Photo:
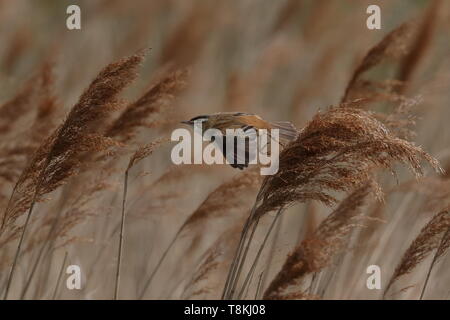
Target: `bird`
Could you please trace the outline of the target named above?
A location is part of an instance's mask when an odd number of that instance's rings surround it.
[[[209,129],[218,129],[226,138],[222,140],[222,145],[219,145],[223,155],[228,159],[226,151],[226,147],[227,129],[242,129],[245,135],[240,138],[254,139],[258,133],[258,129],[266,129],[269,134],[271,129],[279,129],[279,143],[283,146],[296,138],[299,132],[291,122],[287,121],[277,121],[273,122],[265,120],[259,116],[255,114],[240,112],[222,112],[206,115],[199,115],[187,121],[181,121],[181,123],[194,127],[195,122],[201,121],[203,133]],[[242,170],[247,167],[249,163],[257,154],[251,154],[248,148],[249,144],[245,142],[245,159],[238,159],[239,151],[238,153],[237,146],[241,145],[237,143],[238,136],[234,136],[235,141],[233,153],[228,156],[235,160],[229,164],[234,168]]]

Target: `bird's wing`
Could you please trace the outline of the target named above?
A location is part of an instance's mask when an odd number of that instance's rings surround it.
[[[237,131],[235,135],[225,135],[224,134],[221,145],[219,141],[214,141],[218,147],[219,147],[227,161],[228,161],[233,168],[238,168],[242,170],[244,167],[248,167],[249,163],[255,159],[257,154],[257,133],[255,129],[251,126],[244,126],[240,128],[241,130]],[[227,145],[233,146],[233,150],[228,150]]]
[[[275,129],[279,129],[279,134],[280,140],[283,140],[287,142],[291,141],[296,139],[299,133],[298,131],[292,123],[287,121],[281,121],[277,122],[273,122],[271,126]]]

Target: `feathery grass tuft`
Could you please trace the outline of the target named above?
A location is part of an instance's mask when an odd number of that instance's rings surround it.
[[[332,192],[350,192],[370,179],[375,169],[387,169],[393,171],[394,164],[398,162],[408,166],[413,173],[418,177],[422,175],[421,160],[425,160],[438,172],[442,171],[437,160],[412,143],[392,135],[384,125],[373,117],[370,112],[351,107],[361,104],[361,99],[316,114],[314,118],[302,129],[297,139],[289,144],[280,154],[279,161],[279,169],[276,174],[266,177],[258,194],[255,204],[241,235],[241,242],[237,250],[235,261],[232,265],[224,291],[223,298],[233,298],[250,244],[257,225],[260,218],[271,211],[280,211],[295,203],[316,200],[330,206],[338,202]],[[381,197],[380,191],[377,196]]]
[[[285,299],[293,294],[301,296],[308,296],[308,292],[293,292],[289,291],[290,288],[298,286],[303,278],[307,275],[317,272],[330,265],[333,257],[346,248],[346,244],[349,236],[354,228],[364,223],[363,216],[361,210],[365,203],[367,198],[370,193],[377,193],[378,186],[372,181],[357,189],[342,201],[339,205],[318,227],[311,236],[303,240],[301,244],[290,254],[281,269],[269,285],[264,294],[264,299]]]
[[[418,235],[403,255],[401,261],[397,266],[386,287],[383,295],[386,295],[394,283],[403,276],[410,273],[418,265],[434,250],[439,249],[436,254],[436,258],[441,257],[448,247],[448,231],[450,228],[450,217],[449,210],[444,210],[435,215],[422,229]]]
[[[35,153],[29,164],[25,169],[17,182],[10,200],[2,219],[1,233],[25,211],[29,210],[23,227],[6,288],[4,298],[7,297],[28,223],[30,219],[34,204],[42,199],[43,195],[50,193],[66,182],[68,178],[75,175],[86,152],[100,152],[118,144],[117,143],[97,132],[99,123],[110,114],[120,92],[136,78],[136,70],[143,59],[143,53],[141,52],[111,64],[104,68],[81,96],[77,104],[73,107],[63,124],[58,127],[41,145]]]

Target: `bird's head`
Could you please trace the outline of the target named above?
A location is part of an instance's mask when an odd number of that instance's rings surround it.
[[[181,121],[182,124],[186,124],[192,126],[194,126],[194,123],[197,121],[206,121],[210,118],[209,117],[208,115],[202,115],[193,118],[187,121]]]

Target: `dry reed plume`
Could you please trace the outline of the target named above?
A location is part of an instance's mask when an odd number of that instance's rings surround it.
[[[35,152],[30,162],[23,171],[16,184],[8,206],[5,211],[2,220],[2,228],[13,222],[36,201],[40,201],[43,195],[51,192],[61,185],[70,177],[74,175],[81,164],[80,159],[85,153],[94,151],[99,152],[117,144],[116,142],[98,132],[97,122],[109,116],[116,106],[119,93],[136,77],[135,71],[143,58],[142,54],[138,54],[109,65],[100,73],[83,94],[78,102],[71,110],[63,124],[58,127],[39,147]]]
[[[247,193],[253,189],[261,179],[257,171],[258,170],[250,169],[245,172],[238,175],[229,181],[222,184],[213,191],[207,197],[193,213],[188,217],[177,231],[166,249],[163,253],[156,266],[144,286],[139,297],[143,297],[145,293],[149,288],[154,278],[170,250],[183,232],[203,220],[215,218],[222,216],[228,213],[234,208],[238,208],[242,205],[244,200],[238,196]],[[221,199],[228,199],[225,203]]]
[[[33,153],[40,143],[44,140],[54,127],[55,118],[58,107],[58,102],[54,92],[54,76],[51,63],[44,63],[39,74],[32,78],[23,89],[19,91],[18,95],[10,101],[5,103],[1,108],[2,118],[4,125],[5,131],[11,131],[11,128],[18,119],[36,108],[32,126],[26,132],[21,132],[12,140],[4,139],[3,145],[0,151],[0,177],[4,179],[8,182],[14,182],[18,177],[26,165],[26,158]],[[36,103],[37,108],[31,106]],[[17,140],[23,141],[17,144]]]
[[[70,177],[74,175],[81,164],[80,159],[87,152],[100,152],[118,144],[112,140],[95,131],[99,129],[98,124],[113,111],[117,103],[117,96],[136,76],[136,69],[143,59],[144,54],[140,53],[111,64],[101,71],[88,88],[82,95],[65,120],[41,145],[34,154],[29,164],[24,170],[15,186],[9,203],[3,215],[1,228],[2,232],[21,215],[24,211],[29,210],[20,234],[20,238],[6,288],[4,297],[7,297],[28,223],[30,219],[34,205],[37,201],[41,201],[43,196],[51,192],[63,184]]]
[[[116,119],[107,132],[107,136],[116,138],[122,142],[126,142],[132,139],[137,128],[141,126],[150,126],[157,119],[148,119],[152,116],[156,116],[165,108],[171,105],[175,97],[186,85],[187,70],[176,70],[174,71],[167,71],[149,90],[133,103],[129,104],[119,117]]]
[[[421,294],[421,298],[423,296],[429,274],[435,263],[446,251],[449,246],[449,242],[450,218],[448,210],[444,210],[435,215],[423,228],[404,254],[401,260],[389,281],[385,290],[385,295],[394,283],[401,277],[409,273],[429,255],[432,251],[437,250],[434,257]]]
[[[421,149],[413,144],[392,135],[384,125],[373,117],[370,113],[359,108],[353,108],[361,103],[357,100],[319,113],[302,129],[297,139],[289,144],[280,154],[279,169],[277,173],[265,179],[260,190],[254,207],[243,232],[242,241],[237,252],[236,263],[232,268],[229,275],[230,283],[225,287],[224,297],[233,298],[242,268],[252,236],[260,218],[267,213],[273,211],[280,212],[296,202],[304,202],[310,200],[320,201],[327,205],[332,205],[339,202],[331,192],[349,192],[371,178],[371,174],[376,168],[387,169],[393,171],[393,165],[398,162],[407,165],[416,176],[422,176],[420,161],[425,159],[438,173],[442,170],[436,160]],[[246,237],[250,227],[252,231],[248,239]]]
[[[0,292],[4,299],[157,299],[403,299],[448,298],[448,249],[450,245],[449,176],[440,167],[450,168],[449,121],[450,48],[447,38],[450,4],[441,0],[418,1],[394,0],[381,3],[382,29],[370,31],[366,26],[368,1],[350,1],[344,8],[339,0],[229,1],[216,5],[194,1],[82,1],[82,30],[67,30],[60,19],[48,19],[64,12],[60,4],[50,3],[43,7],[31,1],[0,2],[0,85]],[[239,173],[226,166],[189,165],[175,166],[170,158],[169,132],[180,127],[177,120],[224,111],[240,111],[258,114],[265,119],[290,120],[300,131],[296,140],[281,149],[278,173],[262,178],[257,167]],[[82,275],[81,290],[66,289],[67,266],[79,265]],[[366,285],[368,265],[380,266],[382,290],[369,290]],[[144,48],[153,48],[146,61]]]
[[[338,201],[329,191],[349,191],[369,179],[374,167],[393,170],[393,165],[397,162],[407,165],[417,177],[423,174],[420,163],[422,159],[428,162],[438,173],[442,170],[436,160],[421,149],[413,144],[393,136],[383,124],[372,117],[370,113],[359,109],[351,108],[360,103],[357,101],[352,104],[330,109],[324,112],[319,112],[309,124],[302,130],[298,139],[288,146],[280,155],[280,167],[278,172],[264,181],[258,200],[263,202],[255,209],[255,217],[259,217],[265,213],[290,205],[293,201],[318,200],[330,206]]]
[[[307,292],[289,292],[287,289],[291,286],[298,286],[300,281],[307,275],[321,270],[332,262],[332,258],[345,249],[348,237],[354,228],[364,223],[361,214],[361,210],[369,193],[375,192],[378,187],[371,182],[368,183],[357,189],[344,199],[334,211],[323,221],[320,224],[311,236],[303,240],[301,244],[293,251],[285,261],[283,266],[271,283],[264,294],[264,298],[269,299],[282,299],[286,294],[292,297],[295,295],[302,297],[307,296]]]

